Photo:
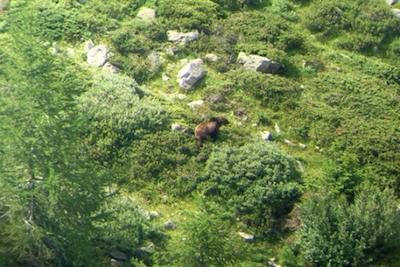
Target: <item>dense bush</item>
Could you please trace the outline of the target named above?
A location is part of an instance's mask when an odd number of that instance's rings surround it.
[[[321,145],[329,147],[329,153],[336,161],[340,162],[350,154],[355,156],[355,162],[351,164],[351,168],[356,170],[365,179],[372,179],[378,184],[390,186],[399,191],[398,167],[399,159],[395,151],[399,149],[398,141],[400,137],[396,124],[385,122],[389,116],[393,121],[397,121],[398,99],[396,92],[396,86],[389,86],[381,79],[360,75],[356,78],[352,75],[346,75],[328,74],[314,79],[313,89],[318,97],[312,100],[304,98],[304,103],[299,105],[300,112],[304,118],[303,125],[312,125],[312,130],[309,135]]]
[[[94,153],[98,156],[111,156],[116,154],[120,148],[126,147],[133,140],[139,139],[146,134],[154,131],[160,128],[166,122],[166,115],[158,102],[150,97],[140,97],[137,85],[133,79],[125,76],[108,73],[102,73],[97,76],[91,89],[80,97],[79,104],[82,117],[87,123],[87,135],[89,143],[93,145]]]
[[[244,257],[241,241],[237,235],[233,236],[230,230],[230,226],[226,219],[222,219],[214,210],[201,210],[197,212],[188,212],[187,215],[189,219],[188,220],[183,227],[184,235],[183,242],[179,240],[179,244],[174,253],[176,253],[174,259],[176,259],[177,266],[199,267],[214,266],[233,266],[239,259]]]
[[[332,35],[337,35],[343,31],[350,33],[341,37],[337,42],[337,46],[350,50],[364,52],[375,50],[379,48],[389,39],[399,33],[399,29],[400,22],[394,16],[384,1],[349,1],[335,2],[323,0],[315,1],[310,5],[306,22],[307,27],[313,32],[322,33],[327,36]]]
[[[251,12],[244,12],[232,15],[224,22],[224,30],[229,33],[238,37],[236,48],[237,52],[242,51],[259,54],[265,54],[269,44],[282,50],[288,51],[294,49],[302,49],[305,42],[303,35],[296,30],[290,23],[290,22],[278,13],[268,12],[259,12],[253,11]]]
[[[380,257],[383,253],[400,245],[400,228],[398,222],[400,218],[396,201],[392,191],[387,190],[381,191],[373,187],[365,186],[358,191],[353,204],[348,204],[345,198],[325,197],[320,197],[312,198],[303,205],[302,216],[302,225],[300,231],[300,244],[305,258],[314,266],[365,266]]]
[[[143,248],[147,246],[154,246],[154,243],[161,243],[163,238],[161,231],[154,226],[147,217],[146,212],[130,199],[121,197],[113,197],[112,199],[106,202],[97,215],[100,217],[107,218],[107,220],[99,220],[96,224],[96,228],[98,239],[102,242],[98,245],[103,247],[109,253],[114,250],[121,251],[130,256],[136,257],[142,260],[149,260]]]
[[[343,3],[334,2],[330,1],[318,0],[320,1],[314,1],[310,6],[309,13],[306,19],[307,26],[311,31],[316,32],[321,32],[327,35],[335,34],[339,30],[344,28],[349,27],[349,18],[347,17],[346,10],[350,7]]]
[[[255,97],[261,100],[262,104],[275,110],[286,109],[292,109],[296,107],[296,101],[301,93],[302,91],[299,84],[289,79],[278,76],[268,75],[250,71],[234,71],[229,73],[229,76],[232,77],[233,85],[236,89],[240,90],[245,94],[249,93]]]
[[[219,12],[218,9],[218,5],[210,0],[178,0],[174,1],[166,0],[160,0],[159,5],[157,10],[161,20],[168,28],[172,28],[180,30],[192,30],[196,29],[200,31],[208,31],[212,23],[212,20],[216,18]]]
[[[237,214],[250,224],[261,228],[265,231],[270,230],[271,224],[274,220],[287,213],[292,209],[293,205],[300,195],[299,174],[296,169],[294,161],[272,146],[264,143],[253,143],[238,148],[224,147],[215,150],[210,156],[206,164],[205,173],[206,180],[202,186],[206,195],[215,196],[234,209]]]

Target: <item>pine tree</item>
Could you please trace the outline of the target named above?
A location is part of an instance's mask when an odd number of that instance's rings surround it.
[[[0,255],[0,265],[11,266],[93,266],[96,259],[96,266],[101,266],[101,261],[95,257],[98,252],[93,243],[95,229],[92,218],[104,199],[103,189],[108,177],[106,171],[85,155],[85,148],[80,139],[83,126],[75,105],[75,98],[84,91],[88,83],[83,74],[77,67],[50,53],[44,45],[29,34],[29,25],[15,24],[10,31],[11,35],[1,40],[0,107]]]

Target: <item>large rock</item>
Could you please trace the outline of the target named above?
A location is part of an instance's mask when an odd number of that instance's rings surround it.
[[[109,55],[107,47],[104,45],[99,45],[90,49],[87,53],[87,64],[88,62],[89,66],[96,67],[101,67],[107,62]]]
[[[256,55],[246,55],[245,53],[241,52],[238,57],[237,61],[238,63],[243,65],[245,69],[251,70],[264,73],[269,73],[273,74],[275,73],[281,68],[281,64],[265,57],[263,57]]]
[[[199,38],[199,34],[197,31],[189,32],[185,33],[176,31],[175,30],[171,30],[167,32],[168,41],[174,42],[177,43],[181,43],[186,44]]]
[[[177,77],[178,77],[179,86],[184,89],[188,90],[192,89],[195,84],[205,76],[206,72],[203,65],[203,61],[201,59],[197,59],[192,61],[191,61],[180,70]]]
[[[143,8],[138,12],[137,17],[138,18],[142,20],[149,21],[149,22],[154,21],[156,17],[156,13],[154,9],[147,8]]]
[[[387,4],[392,5],[393,5],[399,2],[399,0],[386,0]]]

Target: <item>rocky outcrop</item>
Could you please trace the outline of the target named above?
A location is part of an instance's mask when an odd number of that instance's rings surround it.
[[[237,62],[242,65],[245,69],[259,72],[263,73],[267,73],[274,74],[278,72],[281,67],[281,64],[265,57],[263,57],[256,55],[246,55],[245,53],[241,52],[238,57]]]
[[[206,74],[206,72],[203,65],[203,61],[201,59],[198,59],[191,61],[180,70],[177,77],[178,77],[179,86],[183,89],[187,90],[191,90],[197,82],[201,80]]]
[[[88,50],[87,55],[87,62],[89,66],[96,67],[102,67],[107,61],[109,57],[109,52],[106,46],[104,45],[98,45]]]
[[[177,43],[185,44],[185,45],[190,42],[198,39],[199,38],[199,34],[197,31],[189,32],[185,33],[176,31],[175,30],[171,30],[167,32],[168,41],[169,41]]]
[[[151,22],[155,20],[156,18],[156,13],[154,9],[147,8],[143,8],[138,12],[137,17],[138,18],[145,21]]]

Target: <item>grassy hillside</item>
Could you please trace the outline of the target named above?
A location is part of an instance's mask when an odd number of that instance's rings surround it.
[[[0,13],[0,185],[0,266],[176,266],[371,266],[399,267],[400,226],[399,213],[400,175],[400,19],[385,0],[111,0],[13,0]],[[202,147],[197,147],[194,135],[196,125],[218,115],[225,117],[230,123],[220,128],[218,138],[205,141]],[[188,90],[182,88],[177,77],[180,70],[193,60],[200,58],[206,74]],[[239,53],[259,56],[279,64],[279,70],[263,73],[240,63]],[[170,35],[192,33],[174,41]],[[248,233],[250,241],[238,233]]]

